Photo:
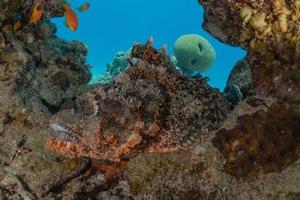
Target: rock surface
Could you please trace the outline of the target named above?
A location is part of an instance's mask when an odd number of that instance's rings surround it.
[[[287,100],[291,103],[299,103],[300,99],[300,68],[299,61],[300,55],[299,46],[300,42],[299,37],[299,33],[300,5],[298,0],[293,1],[277,0],[272,1],[266,0],[258,1],[246,0],[242,1],[236,0],[212,0],[210,1],[198,0],[204,6],[205,12],[205,24],[202,26],[214,36],[223,42],[233,45],[240,46],[248,51],[248,60],[251,67],[253,84],[256,92],[260,96],[265,97],[270,95],[282,99]]]
[[[42,1],[45,8],[44,18],[35,26],[23,26],[17,31],[12,31],[12,26],[20,16],[23,20],[21,24],[27,24],[34,1],[21,0],[0,2],[0,95],[0,198],[18,200],[29,199],[62,199],[66,200],[79,199],[300,199],[299,133],[299,24],[299,1],[282,1],[223,0],[199,1],[205,6],[205,27],[212,35],[229,44],[241,46],[248,51],[247,63],[241,61],[228,81],[228,85],[237,84],[243,96],[231,102],[236,103],[233,111],[225,118],[229,111],[227,103],[222,94],[207,85],[205,78],[197,77],[187,78],[174,71],[174,67],[170,66],[171,61],[162,48],[160,52],[148,45],[138,45],[134,47],[129,69],[106,85],[88,86],[87,84],[91,76],[89,68],[85,61],[87,50],[85,46],[79,42],[67,42],[55,36],[56,27],[46,19],[53,16],[62,16],[64,0]],[[66,145],[53,149],[75,158],[71,159],[51,152],[44,146],[49,139],[49,124],[60,133],[52,132],[55,142],[65,139],[71,141],[71,145],[78,143],[81,148],[69,150]],[[113,169],[117,164],[97,159],[91,162],[78,156],[115,160],[122,159],[129,163],[127,169]],[[177,148],[184,149],[165,153],[160,153]],[[252,96],[251,84],[254,88],[256,97]],[[103,148],[98,148],[98,143],[105,144]],[[69,133],[83,133],[77,136]],[[126,144],[124,148],[119,148],[121,144]],[[97,141],[104,134],[105,138]],[[134,133],[136,137],[129,137]]]
[[[254,87],[253,89],[252,76],[251,69],[246,59],[245,59],[238,62],[231,72],[227,81],[227,84],[225,88],[224,92],[226,99],[232,103],[232,104],[236,105],[240,102],[244,100],[248,97],[254,96],[255,94]]]
[[[214,146],[216,146],[227,160],[225,167],[225,172],[237,177],[246,176],[252,176],[256,174],[275,172],[280,172],[297,160],[300,156],[300,136],[299,132],[300,128],[300,113],[295,112],[286,105],[282,105],[277,103],[271,103],[269,106],[268,103],[260,99],[250,98],[244,103],[250,105],[248,109],[254,113],[244,114],[241,117],[237,111],[232,113],[233,118],[236,118],[236,125],[231,127],[233,123],[228,123],[218,132],[212,142]],[[245,107],[248,105],[242,105]]]
[[[0,1],[0,25],[8,24],[10,28],[0,33],[0,128],[0,197],[6,199],[35,199],[43,192],[39,189],[41,185],[46,184],[51,179],[59,177],[65,170],[61,162],[69,162],[52,154],[44,148],[49,126],[49,119],[52,114],[64,109],[74,106],[74,99],[86,86],[91,76],[89,67],[86,63],[87,48],[81,43],[76,41],[67,42],[55,36],[56,26],[47,20],[47,16],[62,16],[64,1],[56,0],[47,3],[44,19],[35,26],[24,25],[17,32],[11,29],[15,19],[24,15],[24,19],[28,19],[29,11],[32,7],[32,1]],[[22,12],[27,10],[27,14]]]

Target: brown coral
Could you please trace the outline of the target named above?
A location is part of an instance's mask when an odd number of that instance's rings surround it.
[[[218,148],[227,161],[225,165],[225,171],[230,174],[237,177],[246,176],[264,173],[276,172],[280,172],[300,157],[300,114],[295,112],[287,106],[276,103],[273,103],[271,107],[266,111],[259,110],[252,114],[247,114],[238,118],[238,122],[233,129],[223,129],[219,131],[213,141],[214,146]],[[266,103],[260,101],[254,101],[252,98],[248,103],[255,107]]]
[[[227,43],[234,45],[240,46],[249,52],[247,58],[249,62],[253,76],[252,77],[254,87],[257,94],[264,97],[269,96],[273,96],[291,103],[300,102],[300,74],[299,61],[300,55],[299,46],[300,42],[299,33],[299,22],[300,18],[299,11],[300,8],[299,1],[292,1],[276,0],[272,1],[268,0],[257,1],[253,0],[215,0],[209,1],[199,0],[200,3],[204,5],[205,11],[205,19],[204,28],[214,36]]]
[[[168,65],[168,57],[162,52],[158,51],[152,47],[152,41],[144,45],[137,44],[133,48],[132,57],[129,62],[131,66],[124,74],[120,75],[112,82],[103,86],[98,86],[78,97],[78,111],[74,114],[82,120],[69,123],[67,117],[57,116],[52,125],[57,130],[53,132],[53,138],[48,142],[48,146],[51,150],[62,153],[70,157],[76,157],[85,156],[97,159],[117,160],[131,156],[141,151],[166,152],[188,147],[192,145],[199,140],[201,133],[217,129],[226,116],[229,110],[229,105],[221,94],[216,90],[209,87],[206,79],[202,78],[189,79],[174,71]]]

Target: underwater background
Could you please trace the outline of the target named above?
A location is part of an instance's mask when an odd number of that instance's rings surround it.
[[[94,78],[105,71],[106,64],[111,62],[118,51],[122,51],[126,52],[135,42],[145,42],[152,36],[157,48],[167,44],[169,54],[173,54],[173,47],[177,38],[185,34],[198,34],[207,39],[214,46],[217,56],[217,58],[212,68],[202,74],[210,78],[209,84],[213,87],[223,90],[230,72],[237,61],[242,59],[247,53],[240,48],[229,46],[219,41],[211,36],[201,27],[203,22],[203,10],[195,0],[174,0],[171,5],[169,0],[135,0],[125,1],[121,0],[113,1],[109,1],[89,0],[91,6],[87,12],[81,12],[79,15],[79,26],[77,32],[71,32],[65,25],[65,18],[59,18],[53,19],[58,28],[57,36],[69,40],[78,40],[86,44],[89,50],[87,61],[92,67],[92,72]],[[73,1],[72,4],[74,8],[81,7],[82,1]]]
[[[159,0],[122,1],[48,0],[2,0],[0,6],[0,200],[132,200],[165,199],[200,200],[205,199],[262,200],[300,200],[300,37],[299,33],[300,9],[300,0],[291,1],[279,0],[197,0],[173,1]],[[216,58],[214,52],[203,38],[207,38],[216,51],[217,57],[213,67],[201,75],[192,72],[201,60],[205,68]],[[92,4],[85,12],[79,12],[78,6]],[[193,33],[204,37],[189,36],[187,43],[182,36]],[[161,48],[165,43],[168,47],[168,52]],[[77,14],[80,24],[77,30]],[[174,53],[178,62],[174,61]]]

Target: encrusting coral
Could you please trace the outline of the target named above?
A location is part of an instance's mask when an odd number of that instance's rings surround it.
[[[294,111],[286,105],[275,103],[268,105],[264,100],[252,98],[248,98],[245,103],[253,109],[258,109],[251,113],[240,116],[236,116],[237,120],[237,124],[232,127],[225,126],[221,130],[217,132],[216,136],[213,140],[213,144],[220,150],[227,160],[225,167],[225,171],[230,174],[238,177],[247,176],[264,173],[276,172],[280,172],[299,158],[300,154],[300,114]],[[233,112],[233,116],[238,113]]]
[[[45,7],[44,18],[35,25],[24,25],[29,22],[33,1],[15,0],[17,1],[0,1],[0,27],[6,24],[13,25],[20,16],[23,24],[18,30],[8,29],[0,29],[0,147],[0,199],[12,199],[17,200],[30,199],[40,193],[39,185],[50,182],[47,178],[55,176],[56,173],[63,172],[62,168],[50,153],[45,151],[44,144],[49,126],[49,117],[60,110],[73,107],[75,98],[87,84],[91,76],[90,67],[86,63],[87,48],[81,43],[77,41],[68,42],[55,36],[56,26],[45,18],[53,16],[63,16],[62,8],[65,3],[63,0],[47,1],[47,8]],[[32,192],[36,195],[28,195]]]
[[[165,53],[164,49],[158,51],[152,47],[152,40],[145,45],[137,44],[132,49],[132,56],[129,61],[130,66],[123,74],[116,77],[114,81],[104,86],[97,86],[92,90],[81,95],[78,99],[78,109],[75,115],[81,115],[81,120],[74,124],[67,123],[68,119],[59,116],[51,122],[54,129],[52,135],[54,136],[47,144],[48,148],[54,151],[62,153],[69,157],[79,157],[84,156],[96,159],[104,159],[117,161],[123,158],[129,157],[138,152],[167,152],[190,147],[198,141],[202,133],[216,130],[225,118],[229,110],[229,105],[223,96],[215,89],[208,87],[206,78],[195,78],[189,79],[169,67],[169,58]]]
[[[300,99],[300,67],[299,63],[300,53],[300,39],[299,35],[300,5],[298,0],[293,1],[277,0],[272,1],[268,0],[255,1],[251,0],[230,0],[213,0],[209,1],[203,0],[197,0],[204,6],[205,14],[203,27],[214,36],[224,42],[236,46],[240,46],[248,51],[247,59],[251,68],[253,85],[256,93],[262,97],[272,96],[292,103],[299,103]]]
[[[300,101],[300,76],[299,59],[300,55],[299,46],[299,1],[286,1],[282,0],[268,1],[235,1],[218,0],[206,1],[199,0],[206,10],[203,27],[220,40],[227,43],[240,46],[248,51],[247,57],[233,70],[228,82],[228,86],[225,91],[227,98],[236,104],[244,99],[244,95],[248,96],[257,95],[244,100],[255,105],[260,103],[264,105],[266,98],[273,97],[275,102],[266,110],[249,113],[249,108],[245,107],[243,102],[238,104],[231,116],[236,115],[237,120],[232,122],[230,117],[226,121],[231,122],[231,126],[218,132],[214,140],[214,144],[226,158],[225,171],[233,175],[240,177],[272,172],[280,172],[299,158],[299,128],[300,120],[296,108]],[[238,73],[238,68],[243,69],[243,73]],[[239,74],[238,80],[234,74]],[[260,100],[254,101],[258,96]],[[249,76],[252,77],[249,83]]]

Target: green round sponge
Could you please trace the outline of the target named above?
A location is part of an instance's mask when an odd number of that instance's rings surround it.
[[[214,62],[216,58],[216,54],[213,47],[212,46],[206,39],[198,35],[194,34],[190,34],[188,35],[184,35],[178,38],[174,46],[174,53],[178,63],[178,66],[184,70],[189,71],[196,71],[203,72],[207,70],[211,67]]]

